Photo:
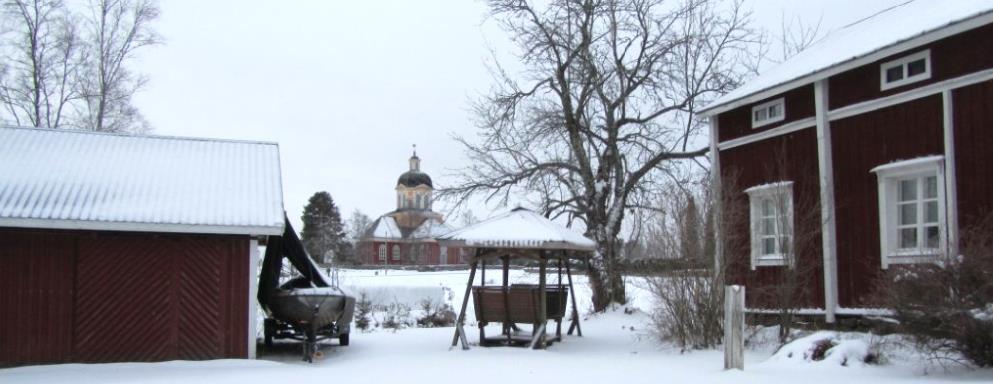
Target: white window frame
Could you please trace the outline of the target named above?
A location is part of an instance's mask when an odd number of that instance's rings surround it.
[[[384,243],[379,245],[378,253],[378,257],[379,261],[386,261],[387,259],[387,247]]]
[[[884,63],[880,65],[880,84],[881,90],[886,90],[925,80],[931,78],[932,61],[930,59],[930,50],[928,49],[901,58]],[[925,72],[912,76],[908,76],[908,64],[919,60],[924,58],[925,64]],[[903,78],[888,83],[886,77],[887,70],[901,66],[903,74]]]
[[[793,240],[794,236],[793,202],[792,181],[782,181],[753,187],[744,190],[749,195],[751,239],[751,269],[754,270],[758,267],[775,266],[792,266],[792,260],[789,260],[788,253],[783,251],[784,247],[794,248]],[[763,254],[763,239],[769,236],[762,233],[762,222],[764,218],[762,214],[761,203],[768,199],[776,199],[782,203],[775,206],[776,211],[773,216],[776,222],[774,235],[776,251],[773,255]],[[786,223],[785,227],[780,225]]]
[[[782,121],[785,119],[785,98],[780,98],[756,106],[752,108],[751,113],[752,129]],[[770,108],[778,105],[780,112],[778,116],[770,118],[768,112]],[[756,118],[756,112],[764,110],[766,113],[766,118],[761,120]]]
[[[400,260],[400,247],[397,243],[392,246],[392,260],[396,261]]]
[[[448,263],[448,250],[447,246],[443,245],[439,245],[439,264],[442,265],[447,265]]]
[[[909,160],[895,162],[873,168],[871,172],[876,174],[878,187],[879,227],[881,267],[886,270],[889,265],[934,262],[942,254],[947,244],[946,227],[946,203],[944,177],[944,158],[940,154]],[[926,248],[904,249],[899,247],[898,198],[900,180],[919,179],[929,176],[936,176],[937,189],[938,223],[939,240],[937,248]],[[926,213],[921,202],[917,209],[917,221],[916,226],[922,228],[927,226],[921,223]],[[916,201],[920,202],[925,199],[922,188],[919,181]],[[926,233],[917,233],[919,243],[925,241]]]

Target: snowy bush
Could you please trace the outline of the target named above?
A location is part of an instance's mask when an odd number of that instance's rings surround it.
[[[436,304],[432,299],[425,299],[420,302],[421,316],[418,317],[417,324],[420,327],[445,327],[454,325],[456,314],[448,304]]]
[[[890,273],[882,281],[881,292],[885,301],[895,312],[895,316],[915,346],[932,361],[968,363],[981,367],[993,367],[993,215],[989,215],[975,227],[963,233],[961,255],[957,257],[942,257],[935,263],[926,263],[892,267]]]
[[[719,278],[706,271],[702,274],[684,271],[668,273],[662,276],[647,278],[648,288],[657,304],[651,314],[652,333],[661,341],[674,343],[684,350],[712,348],[720,344],[723,336],[723,287]]]
[[[372,303],[368,298],[368,296],[365,291],[361,291],[355,305],[355,324],[357,328],[363,331],[367,330],[371,324]]]
[[[384,306],[382,313],[382,320],[378,322],[381,327],[395,330],[409,327],[413,325],[413,321],[411,321],[411,307],[405,303],[395,302]]]
[[[821,331],[794,340],[782,346],[773,356],[770,360],[781,362],[812,362],[830,365],[848,366],[879,363],[880,359],[879,350],[873,346],[871,334],[868,341],[863,335],[858,334],[854,338],[850,335],[843,337],[835,332]]]

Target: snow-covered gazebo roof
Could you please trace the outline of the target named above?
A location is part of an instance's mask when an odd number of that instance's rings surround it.
[[[464,246],[480,248],[520,249],[563,250],[578,251],[593,251],[597,248],[595,242],[530,210],[523,208],[517,208],[506,213],[480,222],[441,236],[436,238],[441,242],[449,242]]]

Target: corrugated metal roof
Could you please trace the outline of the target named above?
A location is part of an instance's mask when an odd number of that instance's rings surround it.
[[[282,234],[284,218],[278,146],[274,143],[208,139],[95,133],[82,131],[17,128],[0,128],[0,227],[20,227],[70,229],[269,235]]]

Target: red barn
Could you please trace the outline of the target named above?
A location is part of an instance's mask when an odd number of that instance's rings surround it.
[[[722,235],[730,280],[756,291],[778,283],[784,275],[796,271],[805,293],[802,304],[832,323],[837,315],[858,314],[873,306],[873,281],[885,270],[896,264],[931,262],[941,255],[957,254],[958,234],[993,208],[993,174],[986,167],[993,162],[993,42],[993,1],[957,2],[917,1],[902,4],[836,31],[803,52],[715,101],[702,113],[711,120],[713,163],[728,201],[724,212],[740,212]],[[751,294],[749,307],[767,306]]]
[[[0,128],[0,366],[39,363],[142,361],[254,357],[256,308],[255,296],[258,236],[281,234],[284,225],[278,147],[273,143],[109,134],[62,130]]]

